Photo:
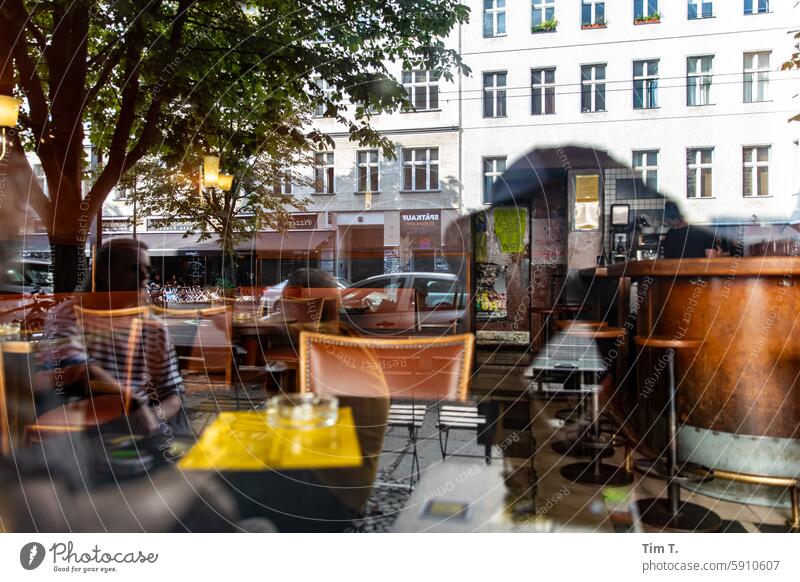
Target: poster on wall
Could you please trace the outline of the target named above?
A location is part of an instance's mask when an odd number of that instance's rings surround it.
[[[477,272],[475,297],[476,319],[484,321],[498,319],[505,319],[507,315],[507,293],[506,270],[503,266],[492,263],[477,263],[476,268]]]
[[[399,248],[384,248],[384,274],[389,274],[402,272],[400,254]]]

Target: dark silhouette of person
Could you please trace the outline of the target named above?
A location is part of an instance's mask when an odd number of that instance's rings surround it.
[[[706,256],[706,249],[714,249],[715,238],[713,232],[706,228],[699,226],[691,226],[685,220],[677,205],[670,201],[665,204],[664,213],[664,224],[670,227],[664,241],[665,258],[702,258]]]

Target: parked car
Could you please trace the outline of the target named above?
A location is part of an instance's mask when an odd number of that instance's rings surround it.
[[[49,261],[41,259],[23,259],[7,263],[0,273],[0,293],[26,294],[31,293],[53,293],[53,275]]]
[[[283,295],[289,280],[286,279],[277,284],[269,287],[267,287],[263,290],[260,301],[261,309],[261,314],[266,315],[270,314],[275,310],[275,305]],[[347,280],[343,278],[336,278],[340,292],[350,287],[351,283]]]
[[[467,300],[463,283],[452,273],[411,272],[374,276],[358,282],[342,293],[343,316],[354,328],[367,335],[438,335],[465,331],[467,326],[466,317]]]

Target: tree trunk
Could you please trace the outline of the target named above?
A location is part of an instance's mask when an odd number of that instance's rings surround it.
[[[91,276],[85,256],[85,245],[57,243],[51,245],[53,262],[55,266],[54,275],[54,293],[68,293],[78,290],[91,290]]]

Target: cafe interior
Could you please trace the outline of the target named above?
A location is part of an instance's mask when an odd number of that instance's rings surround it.
[[[441,239],[442,272],[405,272],[394,262],[386,278],[342,288],[329,272],[303,265],[294,251],[287,283],[271,295],[266,289],[231,290],[177,305],[151,289],[154,267],[146,244],[134,239],[88,240],[84,288],[70,293],[2,293],[0,307],[0,529],[10,532],[651,532],[800,532],[800,349],[795,339],[800,311],[800,235],[793,210],[774,218],[729,217],[696,225],[680,205],[643,184],[628,165],[589,147],[538,148],[508,168],[493,190],[491,207],[465,216]],[[3,205],[1,263],[18,263],[25,236],[16,226],[27,209]]]

